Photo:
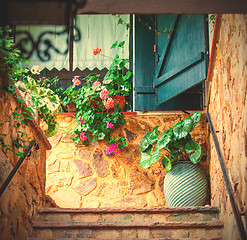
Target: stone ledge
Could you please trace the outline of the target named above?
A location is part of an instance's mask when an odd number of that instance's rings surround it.
[[[184,228],[197,229],[202,228],[206,229],[217,228],[222,228],[224,224],[220,221],[212,221],[190,222],[137,222],[67,222],[45,221],[38,221],[33,223],[33,228],[65,228],[69,229],[76,228],[91,228],[89,229],[96,228],[111,228],[109,229],[118,228],[150,228],[179,229]]]
[[[210,206],[199,206],[195,207],[153,207],[133,208],[135,207],[127,208],[42,208],[40,211],[41,215],[43,213],[161,213],[182,212],[212,212],[219,213],[219,209],[218,207]]]

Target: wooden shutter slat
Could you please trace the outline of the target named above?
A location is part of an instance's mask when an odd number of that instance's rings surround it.
[[[157,86],[161,84],[166,82],[180,74],[181,74],[189,68],[199,63],[204,60],[204,53],[199,53],[201,54],[198,54],[194,57],[188,60],[182,61],[184,62],[178,65],[180,66],[177,66],[173,69],[168,72],[160,77],[156,79],[155,80],[155,86]]]

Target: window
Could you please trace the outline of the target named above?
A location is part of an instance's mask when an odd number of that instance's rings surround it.
[[[141,15],[135,17],[135,69],[134,96],[135,110],[200,110],[203,106],[203,82],[206,78],[207,70],[207,54],[208,50],[207,43],[207,26],[204,15]]]

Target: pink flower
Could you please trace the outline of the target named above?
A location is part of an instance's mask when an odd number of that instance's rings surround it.
[[[80,77],[78,76],[74,76],[74,79],[73,77],[72,81],[74,84],[75,85],[80,85],[81,83],[81,82],[78,78]]]
[[[105,148],[105,153],[108,155],[113,154],[111,153],[118,154],[121,152],[120,149],[116,149],[118,148],[118,146],[115,142],[115,144],[111,144],[110,146]]]
[[[105,123],[107,123],[107,127],[110,128],[114,127],[114,125],[108,122]]]
[[[100,85],[101,83],[99,81],[95,81],[92,86],[95,87]]]
[[[112,153],[112,150],[110,146],[105,148],[105,152],[108,156],[109,155]]]
[[[85,137],[85,132],[81,132],[80,137],[80,138],[82,141],[86,141],[88,139],[86,135]]]
[[[105,89],[101,91],[100,94],[100,98],[104,100],[104,99],[108,98],[108,93],[110,92],[106,89]]]
[[[86,124],[83,120],[82,115],[79,119],[79,120],[82,125]]]
[[[46,83],[45,82],[45,81],[46,80],[42,81],[42,84]]]
[[[103,101],[103,103],[106,108],[106,109],[110,109],[114,107],[114,100],[112,98],[108,98],[107,101]]]
[[[98,47],[94,47],[96,48],[93,48],[93,55],[95,55],[95,56],[99,54],[102,50]]]
[[[47,78],[43,76],[42,79],[43,79]]]
[[[121,152],[121,150],[119,149],[117,150],[116,151],[115,149],[114,154],[120,154]]]

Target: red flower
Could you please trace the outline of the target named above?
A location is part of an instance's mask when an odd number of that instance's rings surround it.
[[[81,82],[78,78],[80,77],[78,76],[74,76],[74,79],[73,77],[72,81],[74,84],[75,85],[80,85],[81,83]]]
[[[112,98],[108,98],[107,101],[103,101],[103,103],[106,108],[106,109],[110,109],[114,107],[114,100]]]
[[[93,55],[95,55],[95,56],[99,54],[102,50],[98,47],[94,47],[96,48],[93,48]]]
[[[105,89],[101,91],[100,94],[100,98],[104,100],[109,97],[108,96],[109,91],[106,89]]]

